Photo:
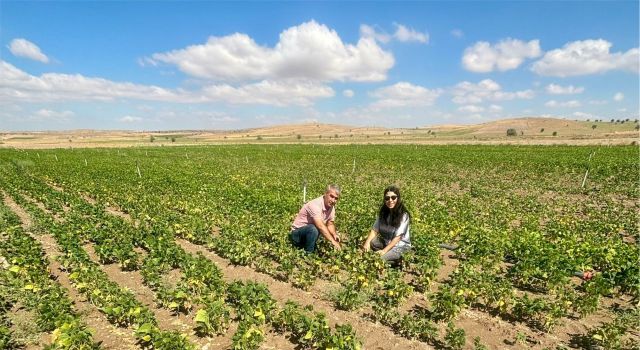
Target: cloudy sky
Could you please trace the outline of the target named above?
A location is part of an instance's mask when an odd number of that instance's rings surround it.
[[[0,130],[130,129],[134,130],[231,129],[308,122],[395,127],[478,123],[510,117],[543,116],[577,119],[637,118],[639,113],[639,1],[522,1],[326,2],[100,1],[2,1],[0,8]]]

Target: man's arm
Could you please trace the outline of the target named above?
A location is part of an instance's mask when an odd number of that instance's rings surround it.
[[[336,238],[337,237],[334,223],[330,220],[326,225],[319,217],[314,217],[313,220],[315,225],[318,230],[335,248],[339,249],[341,248],[340,244]]]
[[[340,242],[340,237],[338,236],[334,221],[330,220],[327,223],[327,227],[329,231],[332,235],[334,239],[338,242]]]

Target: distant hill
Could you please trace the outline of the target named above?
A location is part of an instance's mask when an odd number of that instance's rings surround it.
[[[423,144],[619,144],[630,144],[638,140],[638,122],[634,120],[616,121],[581,121],[551,118],[530,117],[499,120],[475,125],[438,125],[407,128],[358,127],[335,124],[312,123],[284,125],[229,131],[219,130],[182,130],[150,132],[87,130],[77,130],[53,132],[18,132],[0,133],[0,147],[31,148],[87,147],[112,147],[205,144],[250,143],[410,143]],[[507,129],[515,129],[515,136],[507,136]]]

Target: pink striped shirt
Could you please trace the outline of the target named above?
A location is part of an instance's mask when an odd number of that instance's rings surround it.
[[[293,222],[291,227],[293,231],[294,230],[300,228],[309,224],[315,224],[313,219],[317,217],[321,219],[325,224],[329,221],[335,221],[335,207],[326,208],[324,204],[324,200],[323,196],[321,196],[308,202],[302,207]]]

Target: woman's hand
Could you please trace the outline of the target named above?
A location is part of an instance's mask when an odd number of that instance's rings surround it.
[[[368,237],[367,238],[364,243],[362,249],[363,247],[364,252],[368,252],[371,251],[371,244],[372,240],[376,237],[377,233],[375,230],[371,230]]]

